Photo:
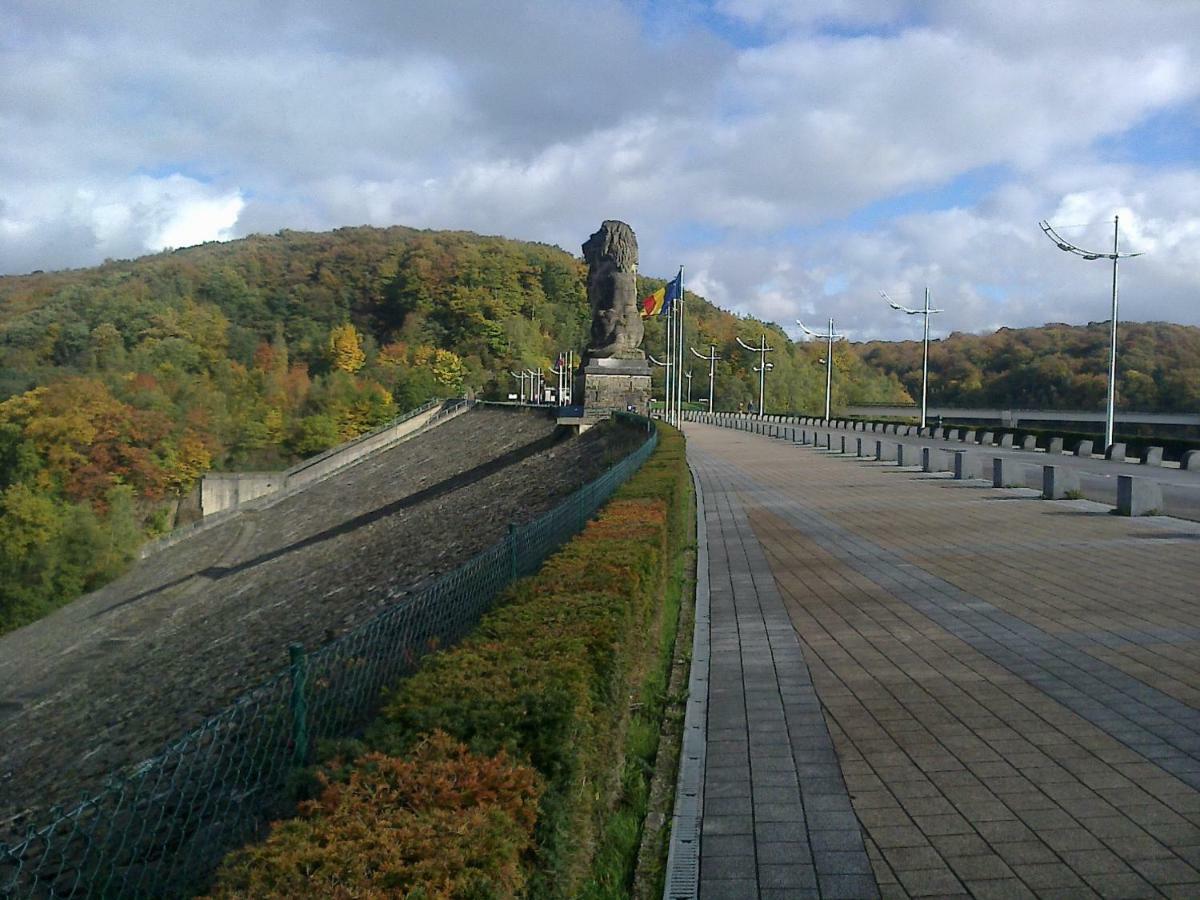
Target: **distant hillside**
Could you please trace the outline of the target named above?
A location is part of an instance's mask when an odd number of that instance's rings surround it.
[[[468,233],[361,227],[316,234],[287,231],[191,248],[79,270],[0,278],[0,632],[119,573],[143,536],[172,526],[175,506],[209,469],[279,467],[359,434],[430,397],[471,391],[496,400],[515,388],[510,371],[551,367],[561,350],[582,350],[590,324],[583,263],[560,248]],[[819,349],[792,345],[779,328],[732,316],[689,294],[689,344],[701,349],[714,342],[723,358],[715,396],[724,409],[757,400],[756,358],[737,347],[736,335],[753,344],[764,330],[775,351],[767,391],[768,410],[817,410],[824,399]],[[867,368],[848,347],[837,348],[835,402],[893,402],[906,396],[896,379]],[[707,395],[707,365],[693,358],[693,398]],[[646,346],[656,353],[662,345],[662,322],[648,322]],[[663,282],[646,278],[640,287],[646,294]]]
[[[930,342],[930,401],[950,406],[1065,409],[1096,409],[1106,400],[1110,335],[1108,322],[1076,326],[1054,323],[1037,328],[1003,329],[988,335],[954,333],[944,340]],[[1118,325],[1117,407],[1121,409],[1156,412],[1195,412],[1200,409],[1200,328],[1173,324],[1128,322]],[[867,364],[899,379],[913,396],[920,396],[922,347],[920,342],[876,342],[854,345]]]

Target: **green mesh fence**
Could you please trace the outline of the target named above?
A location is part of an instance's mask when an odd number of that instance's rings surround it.
[[[29,828],[22,840],[0,844],[0,896],[17,898],[186,896],[203,889],[225,852],[261,834],[267,822],[288,813],[286,782],[310,759],[316,740],[346,735],[370,718],[385,687],[415,670],[420,658],[432,649],[453,644],[471,631],[499,594],[515,578],[534,573],[548,555],[577,532],[608,497],[645,461],[657,444],[657,433],[646,420],[621,414],[620,418],[646,426],[651,434],[641,447],[537,520],[511,528],[507,538],[412,595],[403,598],[370,621],[310,654],[292,646],[290,667],[244,695],[231,706],[165,748],[159,755],[112,775],[103,790],[68,809],[51,809],[43,826]]]

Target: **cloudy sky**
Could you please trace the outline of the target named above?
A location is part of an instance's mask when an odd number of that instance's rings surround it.
[[[1200,0],[428,0],[142,2],[138,0],[4,0],[0,19],[0,274],[71,267],[256,232],[369,224],[463,229],[554,243],[574,252],[604,218],[623,218],[639,234],[642,273],[666,277],[683,263],[688,286],[727,308],[791,325],[796,316],[820,325],[830,316],[853,338],[916,336],[918,322],[887,309],[877,292],[915,304],[927,284],[943,313],[934,332],[1108,319],[1111,266],[1060,253],[1037,228],[1046,217],[1070,240],[1095,250],[1111,248],[1113,215],[1120,215],[1122,247],[1147,254],[1122,265],[1122,318],[1200,324]]]

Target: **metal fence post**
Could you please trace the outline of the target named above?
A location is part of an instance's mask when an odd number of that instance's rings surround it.
[[[294,643],[289,646],[290,665],[292,685],[291,702],[293,753],[293,762],[298,765],[305,765],[308,760],[308,725],[307,682],[308,678],[307,657],[302,644]]]

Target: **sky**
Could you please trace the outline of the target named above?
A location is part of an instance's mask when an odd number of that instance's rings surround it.
[[[931,290],[933,335],[1110,318],[1112,266],[1063,253],[1038,229],[1043,218],[1084,249],[1111,252],[1114,216],[1120,216],[1120,249],[1145,254],[1120,264],[1121,319],[1200,324],[1200,0],[446,0],[398,3],[369,0],[213,0],[168,4],[138,0],[4,0],[0,19],[0,275],[74,267],[250,234],[368,224],[468,230],[556,244],[574,254],[605,218],[626,220],[639,236],[642,274],[670,278],[682,264],[686,286],[727,309],[776,321],[798,338],[796,319],[861,340],[918,338],[920,319],[892,311],[878,293],[915,306]]]

